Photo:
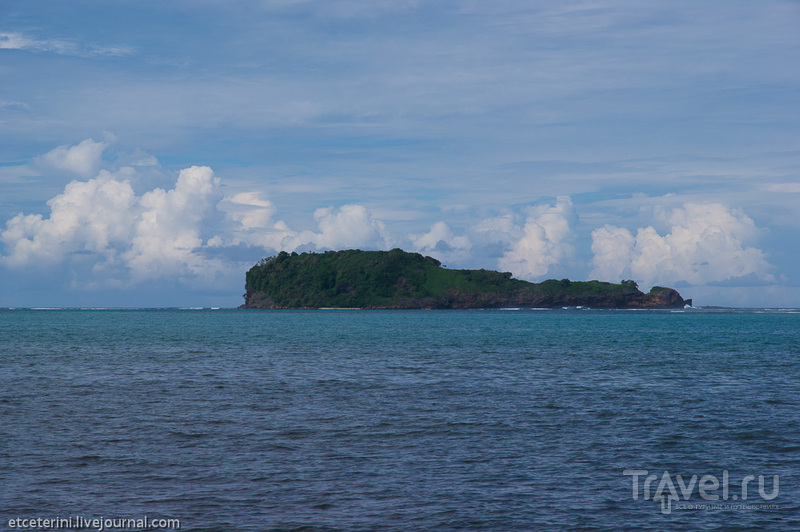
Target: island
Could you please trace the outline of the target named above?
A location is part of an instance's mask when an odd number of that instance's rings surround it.
[[[245,302],[240,308],[251,309],[317,309],[321,308],[400,309],[550,308],[583,307],[610,309],[656,309],[681,308],[691,304],[691,300],[684,300],[675,289],[656,286],[647,293],[642,293],[632,279],[616,283],[593,281],[548,280],[538,283],[514,279],[511,273],[488,270],[446,269],[434,258],[397,249],[389,251],[363,251],[358,249],[317,253],[288,253],[284,251],[275,256],[261,260],[246,273]]]

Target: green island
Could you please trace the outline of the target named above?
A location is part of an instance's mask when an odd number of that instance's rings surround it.
[[[586,307],[619,309],[642,308],[682,308],[692,300],[684,300],[675,289],[655,286],[647,293],[641,292],[634,281],[623,281],[619,284],[595,281],[546,280],[538,284],[512,278],[512,273],[487,270],[446,269],[436,259],[398,249],[388,251],[370,251],[352,250],[297,254],[284,252],[262,260],[247,272],[243,308],[250,309],[360,308],[367,309],[417,309],[532,308]]]

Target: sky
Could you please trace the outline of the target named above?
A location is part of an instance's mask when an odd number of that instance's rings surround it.
[[[433,256],[449,267],[507,270],[520,279],[635,280],[644,291],[655,285],[674,287],[697,305],[800,308],[800,3],[794,0],[635,1],[439,0],[144,0],[45,2],[2,0],[0,16],[0,307],[85,307],[236,306],[242,303],[245,271],[260,259],[285,251],[400,248]]]

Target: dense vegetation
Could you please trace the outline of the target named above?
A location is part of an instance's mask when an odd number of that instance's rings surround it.
[[[511,278],[511,273],[485,270],[451,270],[443,268],[436,259],[395,249],[387,252],[353,250],[319,253],[282,253],[261,261],[246,273],[246,308],[472,308],[514,306],[535,306],[550,307],[582,305],[607,308],[683,306],[683,301],[674,290],[657,287],[651,294],[642,294],[632,280],[617,284],[595,281],[581,282],[550,280],[537,284]]]

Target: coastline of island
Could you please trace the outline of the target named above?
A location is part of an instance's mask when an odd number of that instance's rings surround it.
[[[641,292],[633,280],[612,283],[597,281],[548,280],[534,283],[513,278],[511,273],[488,270],[446,269],[437,259],[397,249],[386,251],[364,251],[356,249],[318,253],[281,253],[262,260],[246,273],[244,309],[443,309],[588,307],[602,309],[671,309],[691,306],[691,299],[683,299],[675,289],[656,286],[647,293]]]

